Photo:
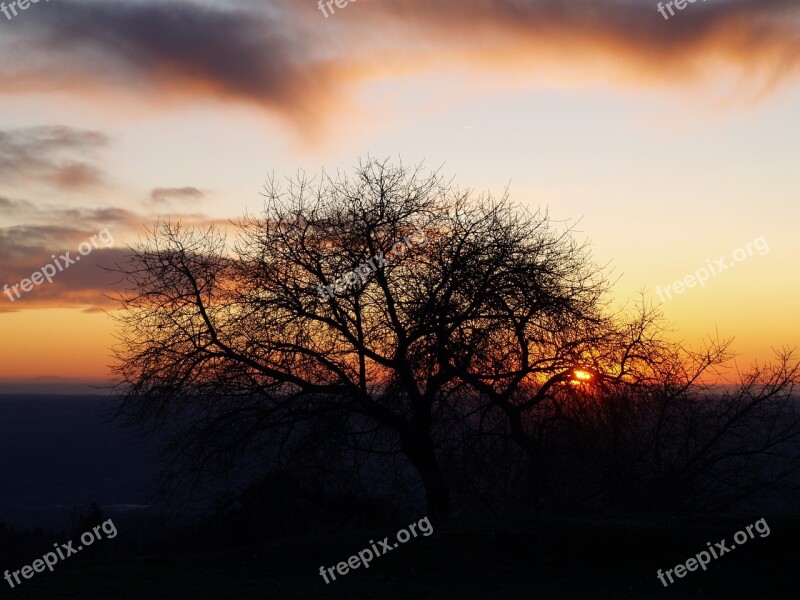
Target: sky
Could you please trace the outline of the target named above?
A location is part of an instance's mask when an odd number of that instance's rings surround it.
[[[313,0],[239,1],[52,0],[0,14],[0,286],[8,286],[0,298],[0,382],[48,376],[96,381],[107,377],[115,331],[112,275],[100,267],[112,267],[161,218],[202,225],[260,211],[265,178],[353,169],[360,157],[390,158],[440,169],[461,187],[500,195],[508,185],[512,201],[573,225],[577,236],[590,242],[595,261],[608,266],[617,305],[634,302],[640,293],[662,308],[676,338],[696,347],[707,337],[734,337],[739,367],[769,360],[775,348],[799,344],[800,323],[796,317],[800,156],[800,4],[795,0],[697,0],[665,19],[652,0],[341,0],[323,12]],[[26,291],[13,285],[56,262],[52,277]],[[663,290],[708,268],[703,286]]]

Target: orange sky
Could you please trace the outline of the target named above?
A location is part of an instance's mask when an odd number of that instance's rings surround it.
[[[547,206],[553,219],[580,219],[577,230],[591,242],[598,262],[611,264],[620,304],[644,289],[657,302],[656,291],[761,237],[770,247],[662,305],[679,338],[698,344],[707,333],[734,336],[743,362],[768,359],[774,346],[796,345],[800,337],[795,311],[798,204],[800,3],[786,0],[721,0],[694,4],[665,21],[650,0],[542,0],[525,6],[510,0],[391,0],[356,2],[326,19],[312,2],[78,2],[37,4],[10,22],[0,18],[0,285],[12,286],[46,264],[107,228],[115,240],[13,302],[0,294],[0,380],[54,375],[85,379],[104,378],[113,339],[109,277],[97,265],[110,265],[160,216],[200,224],[260,209],[259,191],[265,176],[352,168],[358,156],[392,156],[443,168],[460,186],[499,192],[510,181],[512,199],[529,207]]]

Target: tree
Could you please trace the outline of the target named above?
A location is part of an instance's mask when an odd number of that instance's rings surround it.
[[[758,365],[731,380],[725,373],[732,358],[731,341],[710,339],[700,351],[693,351],[667,338],[660,313],[641,305],[638,314],[629,315],[594,344],[595,354],[582,357],[580,377],[554,377],[515,403],[521,412],[522,436],[535,457],[536,499],[560,510],[632,512],[719,511],[748,505],[774,508],[778,493],[796,493],[800,487],[800,414],[796,394],[800,368],[791,349],[778,350],[774,364]]]
[[[317,182],[301,173],[282,187],[273,179],[266,182],[264,215],[239,220],[237,243],[230,245],[215,227],[199,233],[165,222],[134,250],[130,262],[119,269],[127,289],[119,298],[123,307],[115,373],[124,397],[119,412],[140,426],[173,426],[173,453],[193,461],[193,468],[203,469],[261,444],[271,457],[296,431],[313,432],[303,443],[324,444],[323,430],[352,442],[354,447],[367,452],[400,451],[414,467],[426,491],[431,518],[445,518],[452,510],[448,486],[435,452],[442,430],[475,415],[466,390],[478,391],[482,399],[507,411],[513,431],[520,425],[510,401],[523,382],[566,369],[604,321],[600,308],[607,283],[568,229],[557,230],[545,213],[528,214],[511,204],[506,193],[501,199],[456,189],[437,173],[371,160],[359,164],[354,178],[324,176]]]
[[[359,164],[353,176],[310,178],[301,172],[282,186],[273,179],[267,181],[263,214],[239,219],[234,243],[214,226],[200,232],[164,222],[133,250],[129,263],[117,268],[124,285],[115,371],[123,396],[118,413],[140,427],[166,428],[177,481],[215,471],[264,482],[275,472],[308,473],[315,498],[329,489],[378,480],[378,457],[401,455],[423,484],[431,519],[449,518],[454,472],[485,479],[494,464],[507,466],[519,481],[530,481],[535,507],[563,500],[563,490],[591,491],[607,505],[622,495],[636,508],[657,497],[678,508],[702,497],[719,501],[778,482],[796,472],[800,423],[790,396],[799,371],[787,352],[778,368],[759,371],[733,392],[721,393],[705,385],[703,377],[728,359],[728,342],[714,342],[697,354],[667,340],[658,312],[643,303],[633,312],[611,310],[608,278],[568,227],[514,205],[505,192],[500,198],[458,189],[437,173],[369,159]],[[762,478],[764,464],[776,451],[789,462]],[[705,475],[729,487],[727,494],[701,487]],[[747,427],[771,421],[773,428],[746,436]],[[508,441],[519,451],[508,465]],[[733,476],[747,472],[752,479],[748,484]]]

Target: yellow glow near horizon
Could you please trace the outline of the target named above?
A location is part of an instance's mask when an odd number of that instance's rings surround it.
[[[0,313],[0,329],[4,343],[0,349],[0,379],[21,379],[45,376],[53,376],[86,380],[107,379],[107,366],[111,361],[109,348],[116,342],[113,337],[114,323],[105,313],[88,313],[74,309],[38,309],[7,313]]]

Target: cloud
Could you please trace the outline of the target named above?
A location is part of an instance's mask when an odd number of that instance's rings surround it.
[[[327,60],[313,58],[309,40],[298,35],[297,28],[285,22],[292,17],[289,9],[277,6],[262,10],[224,9],[196,3],[160,2],[77,2],[62,0],[36,12],[36,18],[21,21],[13,33],[26,40],[26,53],[22,65],[11,65],[5,60],[0,68],[0,83],[15,81],[15,91],[65,90],[82,93],[91,88],[133,89],[144,99],[160,102],[177,99],[220,98],[255,104],[283,114],[301,128],[313,129],[321,113],[321,104],[334,93],[332,85],[335,66]]]
[[[19,200],[13,200],[6,197],[0,196],[0,214],[4,213],[9,215],[17,213],[28,212],[35,210],[35,205],[29,201]]]
[[[59,246],[70,246],[84,240],[87,233],[92,234],[105,227],[115,230],[135,231],[148,219],[140,214],[123,209],[112,207],[74,207],[66,208],[57,205],[35,204],[26,200],[15,200],[0,196],[0,216],[3,222],[17,221],[18,225],[0,227],[0,254],[6,263],[20,253],[27,254],[30,248]]]
[[[43,283],[13,302],[4,294],[0,295],[0,312],[39,308],[80,308],[90,311],[119,307],[103,296],[113,291],[114,277],[102,269],[123,261],[129,250],[121,245],[123,241],[140,232],[144,224],[156,222],[154,217],[115,207],[69,207],[38,205],[26,200],[16,200],[0,196],[0,223],[14,220],[22,224],[0,227],[0,290],[5,285],[12,286],[27,278],[66,252],[73,258],[78,254],[78,246],[84,242],[91,243],[92,236],[96,236],[96,243],[98,247],[55,277],[52,283]],[[208,225],[209,218],[201,214],[173,214],[162,218],[202,227]],[[103,242],[107,237],[98,233],[107,228],[115,243],[109,248]]]
[[[102,183],[102,174],[100,170],[93,166],[86,164],[74,163],[76,164],[64,164],[49,177],[49,180],[53,182],[57,187],[70,188],[81,188],[96,185]]]
[[[204,198],[204,193],[194,187],[182,187],[180,188],[156,188],[151,191],[150,198],[151,202],[157,204],[168,203],[171,199],[184,200],[194,200]]]
[[[662,17],[654,0],[538,0],[534,2],[515,0],[405,0],[397,3],[390,0],[371,5],[396,32],[400,31],[424,50],[414,52],[408,59],[448,66],[458,63],[488,70],[504,69],[534,73],[540,70],[563,71],[619,85],[657,81],[675,84],[721,77],[723,67],[739,77],[749,93],[756,84],[769,89],[783,81],[796,80],[800,70],[800,4],[794,0],[711,0],[689,4],[668,20]],[[364,11],[358,11],[362,28],[370,27]]]
[[[0,264],[0,283],[5,283],[15,278],[27,276],[32,265],[48,263],[52,254],[69,250],[74,251],[80,243],[88,240],[106,227],[116,240],[124,233],[137,230],[145,218],[131,212],[114,208],[80,209],[37,208],[31,209],[31,204],[25,201],[14,202],[10,204],[0,201],[0,216],[15,214],[34,221],[24,224],[4,227],[0,227],[0,256],[4,257]]]
[[[99,169],[85,161],[74,158],[75,155],[82,159],[108,144],[108,138],[99,132],[82,130],[61,126],[44,126],[20,129],[0,131],[0,175],[6,182],[27,179],[33,179],[46,182],[59,188],[78,189],[102,184],[103,176]]]
[[[24,261],[16,261],[13,269],[0,268],[0,285],[3,289],[0,298],[0,313],[43,308],[81,308],[87,312],[97,312],[104,309],[118,308],[118,304],[105,297],[114,293],[119,276],[106,270],[124,262],[129,254],[128,248],[106,248],[99,242],[99,247],[84,256],[80,256],[75,247],[60,250],[47,254],[48,249],[42,248],[40,258],[31,255]],[[26,293],[19,287],[14,290],[14,286],[24,279],[30,279],[33,273],[40,272],[48,264],[52,265],[51,270],[56,272],[51,276],[52,282],[45,280]],[[58,266],[68,265],[68,260],[77,261],[58,272]],[[61,258],[66,252],[70,254],[65,258]],[[90,241],[88,235],[84,241]],[[8,284],[8,291],[3,287]]]
[[[584,77],[617,85],[658,81],[672,85],[695,81],[738,75],[748,93],[756,86],[768,92],[782,83],[796,80],[800,67],[800,4],[795,0],[699,0],[664,21],[654,0],[386,0],[354,4],[325,20],[314,2],[250,2],[223,8],[209,4],[120,0],[111,2],[61,0],[39,9],[35,18],[20,20],[6,38],[9,49],[24,40],[26,50],[18,60],[0,62],[0,93],[68,92],[111,104],[107,91],[133,94],[139,102],[156,105],[212,99],[254,105],[284,117],[309,136],[339,109],[351,107],[344,100],[357,84],[372,79],[394,78],[417,72],[450,70],[457,65],[488,76],[502,70],[514,73],[506,85]]]

